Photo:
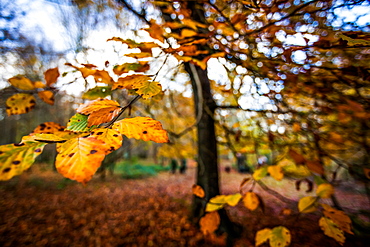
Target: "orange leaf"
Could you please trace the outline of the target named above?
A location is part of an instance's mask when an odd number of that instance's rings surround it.
[[[104,142],[93,137],[78,137],[67,141],[61,145],[59,149],[59,153],[56,158],[56,162],[55,164],[58,171],[61,174],[65,177],[79,182],[84,183],[88,182],[93,176],[104,158],[107,151],[107,146]]]
[[[199,225],[200,223],[200,228],[204,235],[212,234],[217,230],[220,223],[220,217],[217,211],[213,211],[213,212],[208,213],[200,219]]]
[[[7,80],[13,86],[22,90],[31,90],[35,89],[34,85],[31,80],[23,76],[22,76],[18,75],[20,76],[15,76]]]
[[[164,40],[164,35],[163,37],[164,32],[163,28],[155,22],[156,21],[152,19],[151,21],[150,19],[150,27],[143,30],[146,30],[152,38],[156,39],[162,42],[163,44]]]
[[[99,82],[107,84],[113,84],[114,82],[114,81],[111,77],[107,71],[103,70],[96,70],[96,71],[93,75],[96,82]]]
[[[55,68],[49,69],[44,73],[44,77],[47,85],[50,86],[55,83],[60,75],[58,68],[57,67]]]
[[[54,94],[53,92],[48,90],[46,90],[38,92],[38,95],[42,101],[43,100],[46,103],[52,105],[54,105]]]
[[[159,143],[166,143],[169,141],[168,138],[167,133],[162,127],[161,123],[155,120],[148,117],[136,117],[134,118],[126,118],[119,121],[115,122],[112,128],[118,130],[121,134],[125,135],[130,138],[140,139],[146,141],[153,141]]]
[[[77,112],[81,114],[88,115],[89,115],[88,120],[88,127],[111,121],[119,112],[121,108],[118,103],[118,102],[111,100],[99,98],[99,99],[93,101],[82,105],[77,109]]]
[[[323,175],[325,172],[323,165],[318,161],[307,161],[306,164],[307,168],[312,171],[312,172],[317,173],[321,175]]]
[[[34,96],[30,94],[21,93],[13,95],[6,100],[6,111],[9,116],[11,115],[15,115],[22,114],[26,113],[33,109],[36,103],[36,100]]]
[[[297,165],[302,164],[306,161],[305,160],[304,156],[296,152],[295,150],[291,149],[290,148],[289,152],[288,152],[292,159],[294,160]]]
[[[50,134],[58,131],[62,131],[66,128],[55,122],[44,122],[35,128],[32,132],[33,133],[48,133]]]
[[[205,197],[205,193],[202,187],[198,185],[193,184],[195,185],[192,186],[192,190],[193,194],[201,198],[204,198]]]
[[[109,153],[116,150],[122,146],[122,135],[117,131],[112,129],[102,128],[97,128],[99,129],[95,129],[92,131],[90,136],[102,141],[106,143],[109,148],[107,151]]]

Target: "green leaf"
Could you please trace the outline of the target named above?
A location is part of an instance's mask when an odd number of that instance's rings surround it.
[[[285,247],[289,245],[291,241],[291,236],[290,231],[286,228],[282,226],[279,226],[272,229],[270,235],[270,246],[273,247]]]
[[[110,95],[111,95],[112,92],[111,87],[107,86],[98,86],[96,87],[91,89],[84,93],[82,96],[83,99],[94,100],[98,98],[104,98]]]
[[[325,217],[321,217],[319,221],[319,225],[320,227],[324,232],[324,234],[336,240],[339,244],[343,245],[345,241],[345,239],[344,232],[340,229],[338,227],[332,220]]]
[[[77,113],[75,115],[71,117],[67,125],[67,127],[66,129],[71,131],[78,132],[85,132],[90,131],[98,127],[94,125],[95,126],[87,127],[88,123],[88,117],[89,116]]]
[[[259,180],[266,176],[268,174],[267,167],[261,167],[257,169],[253,174],[253,176],[254,180],[258,181]]]
[[[8,180],[17,175],[19,175],[25,170],[29,168],[34,162],[37,156],[41,154],[46,143],[34,142],[23,142],[19,144],[9,144],[0,146],[0,180]]]
[[[301,198],[298,203],[298,206],[299,212],[304,213],[309,213],[313,212],[317,210],[317,197],[311,196],[307,196],[302,198]]]

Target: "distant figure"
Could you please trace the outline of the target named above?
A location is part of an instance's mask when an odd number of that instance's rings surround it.
[[[179,170],[181,174],[185,174],[187,167],[187,162],[185,158],[184,158],[182,159],[181,160],[181,164]]]
[[[259,157],[258,158],[258,163],[257,168],[259,168],[265,165],[265,163],[266,165],[268,160],[266,156],[261,156]]]
[[[246,157],[245,155],[241,153],[237,153],[236,155],[237,159],[237,166],[238,172],[242,173],[246,173],[250,171],[249,168],[246,163]]]
[[[175,174],[178,166],[177,160],[176,159],[172,159],[171,162],[171,173]]]

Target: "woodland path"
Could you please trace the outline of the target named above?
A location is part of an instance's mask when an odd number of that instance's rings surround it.
[[[108,177],[104,183],[97,176],[85,186],[63,179],[60,175],[50,171],[26,173],[9,181],[0,183],[0,246],[95,246],[164,246],[168,247],[189,246],[223,246],[224,235],[217,238],[206,238],[188,221],[191,197],[191,187],[194,183],[195,168],[191,168],[185,175],[164,172],[155,177],[133,180],[124,180],[117,177]],[[296,215],[294,207],[291,215],[287,216],[282,213],[286,209],[286,205],[256,186],[255,191],[264,199],[264,211],[258,209],[252,212],[243,207],[242,202],[235,208],[229,210],[231,218],[248,229],[244,231],[242,238],[237,242],[235,246],[253,246],[253,237],[258,229],[280,225],[284,225],[292,231],[292,246],[340,246],[335,241],[323,235],[317,223],[319,215]],[[221,181],[223,193],[229,194],[238,192],[240,183],[247,175],[233,172],[221,173]],[[294,200],[303,195],[311,195],[302,191],[296,192],[293,181],[287,180],[283,187],[274,181],[269,181],[270,185],[280,187],[276,190],[283,192],[294,192]],[[368,205],[363,196],[359,196],[351,191],[351,196],[356,199],[348,200],[349,205],[354,202],[358,205]],[[345,246],[365,246],[365,240],[356,240],[348,238]]]

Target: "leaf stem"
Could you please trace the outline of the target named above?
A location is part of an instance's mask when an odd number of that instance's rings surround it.
[[[105,128],[110,128],[114,123],[124,112],[124,111],[138,100],[141,98],[141,95],[136,95],[128,104],[121,108],[120,112],[109,122]]]

